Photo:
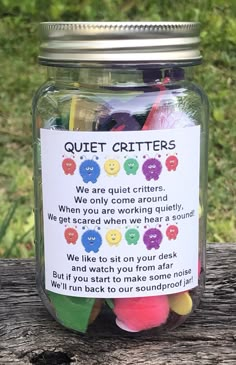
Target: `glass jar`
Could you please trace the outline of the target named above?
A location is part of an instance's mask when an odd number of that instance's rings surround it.
[[[207,178],[208,102],[203,90],[190,80],[192,67],[202,62],[199,50],[199,23],[107,22],[41,23],[42,41],[39,58],[39,63],[48,67],[48,79],[36,92],[33,102],[34,167],[36,252],[37,262],[37,284],[42,301],[56,320],[66,327],[79,332],[92,332],[98,322],[110,333],[153,331],[175,328],[185,320],[197,306],[204,288],[205,264]]]

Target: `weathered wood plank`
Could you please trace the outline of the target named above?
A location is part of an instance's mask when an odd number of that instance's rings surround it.
[[[98,321],[93,335],[81,335],[73,333],[63,328],[52,319],[42,304],[36,292],[35,283],[34,262],[30,260],[0,260],[0,365],[17,364],[21,365],[34,364],[39,365],[43,364],[54,365],[64,364],[97,365],[129,365],[133,364],[148,365],[172,365],[181,364],[185,365],[198,364],[204,365],[215,364],[236,364],[236,244],[213,244],[208,246],[208,263],[206,291],[199,307],[186,323],[170,333],[165,333],[158,336],[150,334],[133,337],[118,330],[112,338],[109,334],[108,326]]]

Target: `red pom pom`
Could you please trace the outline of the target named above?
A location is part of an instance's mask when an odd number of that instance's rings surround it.
[[[169,305],[168,298],[165,294],[161,296],[144,297],[134,298],[120,298],[114,299],[114,308],[113,310],[117,317],[116,323],[121,328],[131,332],[136,332],[148,329],[159,326],[165,323],[168,317],[169,313]]]

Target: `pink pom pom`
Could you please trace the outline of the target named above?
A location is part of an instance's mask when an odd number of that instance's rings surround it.
[[[148,329],[159,326],[165,323],[168,317],[169,313],[169,306],[168,297],[165,295],[161,296],[146,297],[132,298],[120,298],[114,299],[114,308],[113,310],[117,317],[116,324],[121,328],[128,331],[132,332],[136,332]]]

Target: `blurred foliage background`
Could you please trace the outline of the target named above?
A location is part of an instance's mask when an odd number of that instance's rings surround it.
[[[153,21],[201,21],[201,47],[204,58],[203,65],[196,69],[195,79],[205,90],[209,97],[211,110],[210,115],[209,178],[208,242],[235,242],[236,232],[235,223],[236,189],[235,185],[236,119],[236,81],[235,76],[236,54],[236,2],[232,0],[186,0],[98,0],[20,0],[0,0],[0,164],[0,257],[29,257],[34,255],[33,234],[33,197],[32,176],[31,102],[33,94],[46,77],[46,69],[37,65],[37,57],[39,48],[38,25],[40,21],[105,21],[140,20]]]

